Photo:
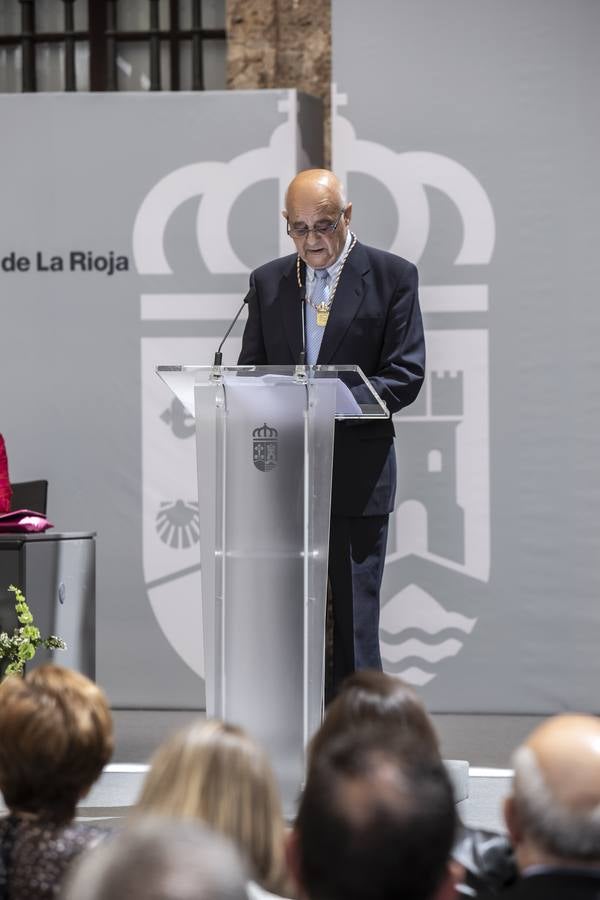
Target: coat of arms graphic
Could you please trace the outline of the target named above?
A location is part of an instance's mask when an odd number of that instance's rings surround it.
[[[277,464],[278,454],[278,430],[263,423],[263,425],[253,430],[253,462],[255,467],[262,472],[268,472],[274,469]]]
[[[355,176],[372,178],[389,195],[397,212],[385,248],[419,264],[431,235],[431,188],[450,200],[461,227],[458,237],[448,231],[443,265],[428,268],[429,281],[420,285],[420,300],[425,319],[429,370],[418,401],[394,415],[399,477],[395,511],[390,517],[385,571],[381,594],[381,647],[384,669],[420,687],[428,684],[459,654],[476,625],[490,573],[489,323],[490,287],[484,274],[495,246],[495,219],[491,201],[477,176],[456,159],[427,150],[399,150],[359,137],[350,120],[336,111],[348,98],[337,93],[333,119],[336,173],[353,189],[361,187]],[[210,360],[214,351],[214,332],[240,305],[235,293],[166,294],[162,281],[154,292],[141,294],[142,321],[164,322],[165,334],[153,330],[142,339],[144,514],[144,568],[150,601],[161,626],[172,645],[193,670],[202,675],[197,636],[201,631],[198,544],[185,530],[191,505],[190,485],[196,485],[193,408],[184,410],[171,400],[166,410],[164,390],[154,375],[154,365],[177,359]],[[284,203],[285,184],[296,172],[289,169],[290,147],[295,145],[295,108],[289,99],[287,121],[276,126],[268,142],[227,161],[202,160],[169,172],[150,190],[138,212],[133,236],[134,258],[140,275],[173,275],[167,251],[167,223],[187,199],[198,198],[195,224],[198,249],[208,272],[216,277],[248,274],[250,266],[239,258],[228,224],[244,192],[269,180],[275,181],[273,221]],[[259,472],[268,473],[278,466],[279,430],[257,418],[252,434],[252,463]],[[194,615],[194,628],[177,629],[169,594],[176,579],[179,603],[186,594],[187,624]],[[279,242],[280,256],[291,252],[284,228],[271,237]],[[200,323],[196,337],[176,329],[192,319]],[[235,359],[235,340],[235,335],[229,348]]]

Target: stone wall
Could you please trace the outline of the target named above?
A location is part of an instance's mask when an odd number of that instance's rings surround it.
[[[330,123],[331,40],[331,0],[319,3],[306,0],[226,0],[226,23],[228,39],[227,60],[227,86],[232,89],[294,88],[320,98],[323,102],[325,135],[325,165],[329,167],[331,158]]]

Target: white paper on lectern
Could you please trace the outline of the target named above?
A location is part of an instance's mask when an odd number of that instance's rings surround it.
[[[345,416],[362,416],[363,412],[360,406],[356,400],[350,388],[342,381],[338,377],[337,381],[336,400],[336,415]]]
[[[336,388],[336,415],[357,417],[363,415],[362,409],[354,397],[350,388],[343,382],[339,379],[336,379],[337,383]],[[288,383],[294,380],[294,376],[271,373],[263,376],[263,382],[273,384],[278,382],[283,383]],[[237,377],[236,382],[246,382],[250,384],[256,383],[256,379],[252,378]]]

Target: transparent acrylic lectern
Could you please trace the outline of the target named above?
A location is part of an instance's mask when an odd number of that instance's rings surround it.
[[[292,815],[303,777],[305,746],[322,719],[323,697],[326,593],[334,427],[335,418],[387,418],[388,410],[357,366],[281,367],[159,366],[156,371],[196,420],[202,599],[207,714],[244,726],[268,751],[280,784],[286,814]]]

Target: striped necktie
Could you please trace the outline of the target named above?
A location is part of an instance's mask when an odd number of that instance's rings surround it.
[[[327,302],[329,293],[329,274],[326,268],[321,270],[315,270],[315,275],[311,297],[311,303],[306,305],[306,340],[307,362],[310,366],[316,364],[325,328],[317,324],[317,312],[314,307],[318,306],[321,302]]]

